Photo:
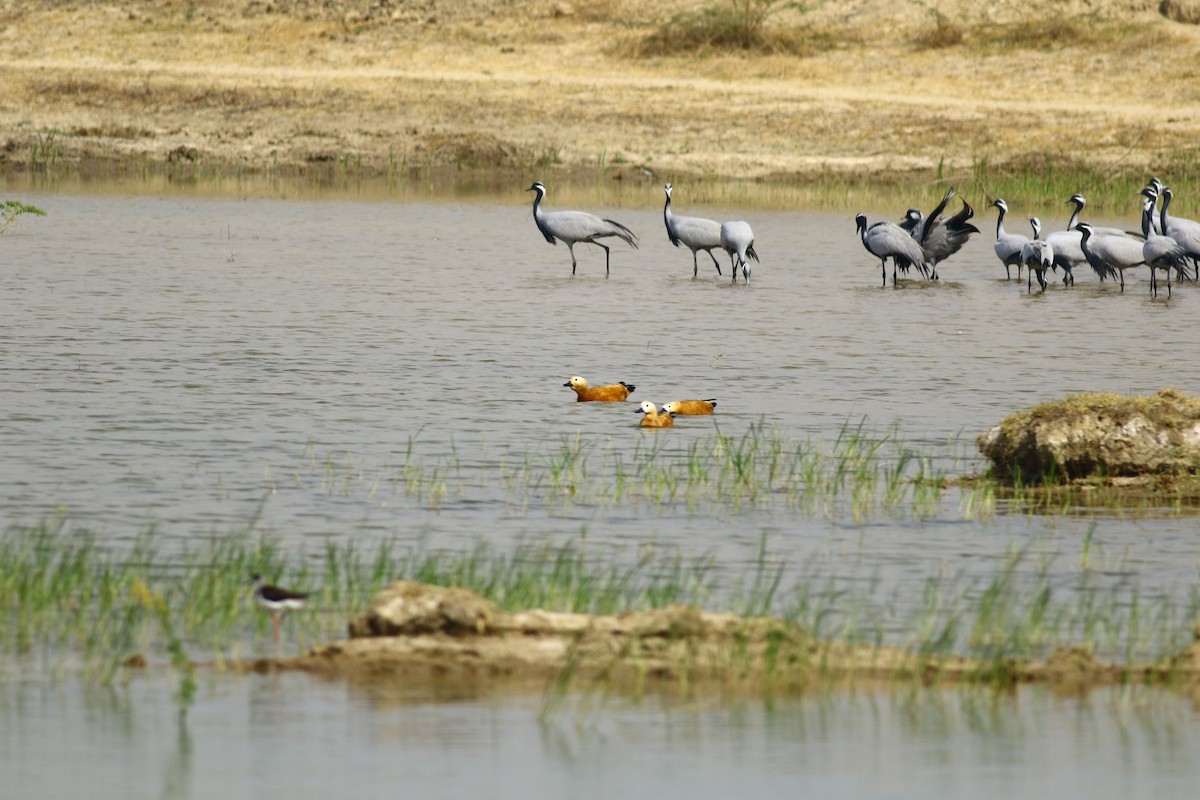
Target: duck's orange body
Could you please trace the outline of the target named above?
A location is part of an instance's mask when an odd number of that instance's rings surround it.
[[[663,409],[670,414],[689,415],[712,415],[717,404],[716,399],[704,400],[700,400],[690,399],[686,400],[676,401],[664,404]]]
[[[644,414],[640,422],[640,427],[673,427],[673,419],[669,413],[660,413],[654,403],[649,401],[646,401],[641,404],[639,412]]]
[[[579,376],[573,376],[563,385],[575,391],[578,402],[589,402],[593,401],[606,402],[623,401],[636,389],[634,385],[623,382],[608,385],[593,387],[589,386],[587,380]]]

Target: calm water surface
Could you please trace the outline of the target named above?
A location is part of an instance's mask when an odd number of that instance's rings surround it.
[[[498,477],[504,467],[539,459],[575,438],[600,451],[632,454],[640,445],[678,450],[719,430],[738,436],[759,421],[789,438],[830,442],[847,423],[896,434],[953,475],[980,468],[973,437],[1015,409],[1080,390],[1148,392],[1169,384],[1200,392],[1200,350],[1185,345],[1200,304],[1196,286],[1180,286],[1170,302],[1150,300],[1146,282],[1132,277],[1124,294],[1083,275],[1074,289],[1027,296],[1023,281],[1004,281],[985,234],[944,266],[942,284],[880,289],[878,269],[856,239],[851,215],[756,211],[751,217],[762,259],[749,286],[733,286],[708,266],[693,281],[689,253],[669,246],[654,185],[641,208],[603,209],[641,233],[641,250],[614,247],[612,277],[604,278],[602,251],[581,244],[579,274],[572,278],[565,246],[551,247],[537,234],[525,195],[485,203],[300,201],[51,195],[26,197],[50,212],[4,235],[0,353],[6,378],[0,388],[0,524],[31,524],[60,515],[120,542],[152,527],[169,543],[228,533],[250,525],[299,547],[326,538],[423,542],[435,548],[588,535],[597,546],[656,542],[714,554],[737,570],[756,557],[761,536],[789,564],[818,559],[825,574],[857,562],[889,579],[959,571],[1001,556],[1013,543],[1075,558],[1084,534],[1122,570],[1154,571],[1156,587],[1193,582],[1198,567],[1191,520],[998,517],[981,524],[965,516],[953,491],[931,521],[811,519],[793,513],[747,512],[728,519],[640,509],[515,507]],[[687,420],[668,433],[639,431],[635,405],[575,404],[562,383],[570,375],[637,384],[634,399],[718,398],[718,417]],[[434,505],[406,494],[399,474],[408,460],[432,470],[454,464],[449,493]],[[678,208],[726,219],[734,210]]]
[[[797,796],[827,798],[1089,798],[1093,800],[1192,797],[1200,769],[1194,756],[1200,744],[1200,722],[1193,706],[1179,698],[1149,690],[1113,689],[1070,698],[1031,688],[1000,698],[983,691],[908,690],[891,694],[870,690],[773,701],[581,700],[538,721],[538,695],[433,696],[396,687],[331,684],[303,675],[208,678],[185,722],[169,701],[171,681],[151,674],[111,691],[29,682],[0,682],[0,712],[22,724],[0,727],[0,762],[10,796],[63,798],[109,796],[130,798],[371,797],[412,796],[526,798]]]
[[[60,517],[118,548],[151,528],[170,551],[253,526],[298,551],[317,552],[328,538],[460,550],[482,540],[503,550],[520,541],[578,541],[629,559],[648,541],[692,554],[711,553],[732,576],[756,562],[761,542],[796,574],[867,584],[899,606],[915,605],[929,575],[988,578],[1012,549],[1026,550],[1066,593],[1080,582],[1080,547],[1090,543],[1090,585],[1183,604],[1200,574],[1195,519],[1169,515],[975,516],[949,491],[931,518],[814,516],[772,508],[713,514],[588,503],[556,508],[512,502],[501,475],[578,438],[599,453],[633,453],[640,445],[680,453],[715,430],[739,435],[760,422],[792,439],[831,442],[847,423],[897,435],[953,474],[979,469],[973,437],[1015,409],[1080,390],[1147,392],[1169,385],[1200,393],[1200,350],[1189,344],[1200,288],[1180,285],[1171,300],[1150,300],[1146,278],[1131,276],[1124,294],[1083,274],[1074,289],[1027,295],[1024,281],[1005,281],[986,232],[941,268],[941,284],[879,288],[879,271],[855,236],[852,215],[690,207],[677,189],[677,212],[751,221],[761,257],[749,286],[732,286],[706,263],[693,281],[690,253],[670,247],[661,223],[661,187],[647,185],[645,201],[626,208],[598,208],[641,234],[641,249],[613,246],[611,278],[604,278],[602,251],[582,244],[575,278],[566,248],[548,246],[534,227],[527,195],[486,202],[380,202],[22,194],[49,212],[0,236],[0,531]],[[823,796],[911,796],[904,784],[882,778],[900,769],[915,785],[956,787],[948,795],[1036,795],[1066,762],[1071,786],[1096,786],[1091,796],[1166,796],[1197,775],[1191,761],[1172,756],[1197,745],[1196,715],[1174,708],[1169,732],[1096,716],[1088,704],[1024,698],[986,711],[981,733],[963,699],[949,698],[947,731],[914,729],[894,699],[847,698],[789,704],[779,709],[620,709],[586,722],[536,726],[536,701],[399,702],[383,710],[359,691],[324,685],[287,692],[289,677],[274,683],[247,678],[217,687],[178,734],[166,705],[145,709],[136,684],[101,713],[80,687],[0,684],[21,735],[7,733],[10,763],[21,763],[62,734],[101,764],[114,726],[138,745],[107,768],[122,782],[146,764],[181,796],[224,793],[210,765],[235,760],[244,777],[232,797],[291,781],[320,786],[324,742],[339,742],[348,771],[361,744],[366,772],[393,787],[477,789],[479,759],[491,767],[496,797],[524,792],[532,763],[545,790],[591,797],[626,780],[669,797],[697,787],[776,788],[806,783]],[[719,415],[655,432],[638,430],[634,404],[577,404],[562,383],[572,375],[637,384],[634,400],[717,397]],[[448,492],[435,503],[404,492],[404,464],[454,469]],[[266,723],[275,719],[304,732],[282,736]],[[30,766],[24,786],[51,787]],[[1085,777],[1096,764],[1110,769],[1105,780]],[[1041,215],[1050,231],[1066,222]]]

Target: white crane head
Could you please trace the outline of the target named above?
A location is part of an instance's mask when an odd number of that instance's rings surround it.
[[[1164,186],[1161,180],[1156,177],[1152,177],[1149,182],[1148,186],[1154,189],[1156,193],[1161,192]]]
[[[922,212],[916,208],[910,208],[906,213],[905,218],[914,222],[915,223],[920,223],[923,218]]]
[[[1090,223],[1082,222],[1076,226],[1081,233],[1084,240],[1088,239],[1092,235],[1093,229]]]
[[[1001,212],[1008,213],[1008,208],[1007,203],[1001,198],[997,198],[991,205],[998,208]]]
[[[856,215],[856,230],[860,233],[865,232],[867,228],[867,217],[863,212]]]
[[[1081,209],[1086,205],[1086,199],[1083,195],[1079,193],[1075,193],[1072,197],[1068,199],[1067,203],[1072,203],[1076,205]]]
[[[546,195],[546,186],[540,181],[536,181],[525,191],[536,191],[540,199]]]
[[[664,188],[665,192],[668,199],[671,197],[673,186],[671,183],[665,183]]]
[[[1041,226],[1040,220],[1035,216],[1031,216],[1029,219],[1035,239],[1040,238]]]
[[[1148,185],[1140,190],[1138,194],[1149,200],[1157,201],[1161,187],[1156,187],[1152,185]]]

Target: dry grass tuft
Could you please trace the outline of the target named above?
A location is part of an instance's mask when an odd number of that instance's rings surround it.
[[[786,6],[778,0],[728,0],[699,9],[677,13],[646,37],[634,44],[629,55],[637,57],[700,55],[710,52],[732,52],[741,51],[757,54],[784,54],[804,56],[813,53],[812,38],[806,29],[767,25],[769,21]],[[798,4],[785,4],[789,10],[797,10]]]

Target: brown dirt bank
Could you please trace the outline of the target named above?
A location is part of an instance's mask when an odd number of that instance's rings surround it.
[[[817,640],[801,629],[781,620],[709,613],[687,606],[607,616],[527,611],[508,614],[466,590],[440,588],[402,580],[384,589],[368,610],[350,622],[351,639],[321,645],[299,657],[240,665],[251,670],[294,669],[340,679],[414,683],[449,681],[475,685],[543,685],[554,681],[563,687],[600,683],[609,688],[634,688],[758,694],[802,691],[847,682],[985,683],[999,685],[1036,682],[1076,689],[1122,682],[1160,683],[1200,690],[1200,641],[1173,657],[1157,663],[1137,665],[1104,664],[1082,648],[1060,648],[1044,661],[1009,659],[983,663],[957,657],[920,655],[891,647],[856,646]]]
[[[658,178],[781,179],[945,169],[951,175],[983,161],[1002,164],[1061,158],[1139,174],[1194,162],[1200,136],[1200,28],[1163,17],[1157,3],[1067,0],[1044,4],[939,2],[937,16],[926,5],[857,0],[819,5],[814,11],[782,10],[767,22],[775,36],[767,52],[725,51],[704,46],[675,56],[648,50],[644,42],[669,19],[711,5],[705,0],[563,2],[559,0],[233,0],[90,3],[74,0],[0,1],[0,171],[15,172],[89,164],[145,164],[182,169],[300,172],[338,167],[378,175],[438,165],[532,173],[652,169]],[[1187,19],[1191,0],[1178,0],[1175,17]]]

